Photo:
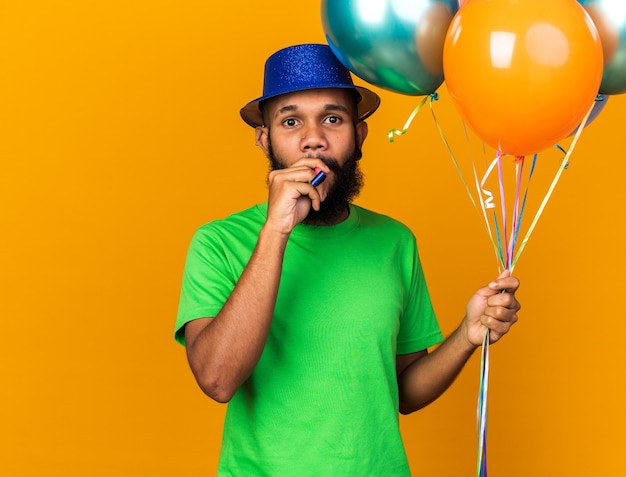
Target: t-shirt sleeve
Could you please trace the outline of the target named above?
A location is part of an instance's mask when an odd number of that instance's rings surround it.
[[[397,343],[397,354],[407,354],[429,348],[443,341],[443,335],[439,326],[430,298],[415,239],[413,238],[413,245],[408,253],[407,262],[410,266],[407,271],[409,275],[409,283],[404,312],[401,320]]]
[[[216,316],[232,291],[236,281],[229,266],[227,255],[218,234],[208,225],[198,229],[192,239],[188,249],[183,275],[176,323],[174,333],[175,340],[185,346],[184,333],[184,326],[189,322],[199,318]]]

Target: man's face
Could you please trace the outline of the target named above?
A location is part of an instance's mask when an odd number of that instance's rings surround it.
[[[361,145],[367,132],[366,124],[356,119],[356,103],[352,91],[339,89],[319,89],[288,94],[269,100],[264,106],[265,131],[266,135],[259,140],[270,160],[273,169],[287,168],[302,157],[316,157],[324,161],[331,170],[325,182],[320,185],[318,189],[324,188],[327,195],[318,213],[312,210],[306,221],[324,222],[331,221],[345,211],[347,206],[359,192],[362,185],[362,175],[357,162],[361,156]]]

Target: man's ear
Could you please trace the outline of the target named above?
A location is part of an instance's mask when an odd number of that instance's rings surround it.
[[[356,137],[357,145],[361,148],[368,134],[368,126],[366,122],[364,121],[359,121],[356,125]]]
[[[269,128],[265,126],[257,126],[255,130],[256,144],[258,146],[262,149],[266,157],[270,158],[269,151]]]

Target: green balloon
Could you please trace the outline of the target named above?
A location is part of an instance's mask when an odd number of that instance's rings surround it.
[[[367,82],[385,89],[408,95],[425,95],[434,93],[443,81],[443,46],[447,30],[454,15],[458,10],[458,0],[414,0],[410,2],[395,0],[322,0],[322,22],[327,42],[340,61],[357,76]]]
[[[578,0],[589,14],[599,31],[605,55],[605,60],[599,93],[609,95],[620,94],[626,92],[626,0]]]
[[[612,95],[619,94],[626,92],[626,37],[623,37],[619,48],[612,58],[610,62],[604,66],[602,80],[600,88],[600,93]]]

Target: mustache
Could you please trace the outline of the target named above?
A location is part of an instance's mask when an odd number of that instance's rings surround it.
[[[342,174],[340,173],[344,170],[335,157],[326,156],[322,154],[311,154],[302,157],[309,158],[313,158],[321,160],[330,170],[337,174]],[[282,169],[286,169],[287,165],[282,162],[275,157],[272,150],[270,148],[270,154],[271,168],[275,170]]]
[[[331,170],[336,173],[339,173],[343,170],[336,158],[332,157],[325,156],[321,154],[316,155],[308,155],[304,157],[309,158],[314,158],[319,159]]]
[[[317,154],[308,154],[303,157],[308,158],[314,158],[322,160],[329,167],[333,166],[338,165],[337,160],[333,157],[326,156],[323,154],[319,153]],[[351,158],[352,160],[357,161],[361,159],[363,154],[361,148],[356,145]]]

